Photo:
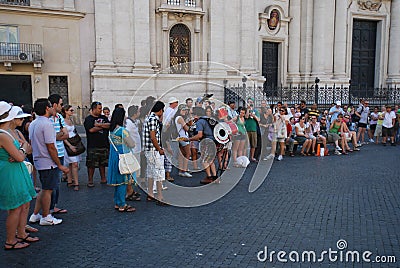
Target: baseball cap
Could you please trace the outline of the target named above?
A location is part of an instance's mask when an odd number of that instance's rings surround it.
[[[341,105],[341,101],[336,101],[336,105],[340,105],[339,106]]]
[[[169,104],[176,103],[174,102],[179,102],[179,100],[175,97],[170,97],[168,101]]]

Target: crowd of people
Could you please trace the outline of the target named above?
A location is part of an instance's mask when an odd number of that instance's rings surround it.
[[[169,98],[166,104],[151,96],[142,101],[140,106],[132,105],[125,110],[123,104],[116,104],[113,111],[96,101],[91,104],[89,113],[84,122],[87,142],[86,146],[87,188],[95,187],[94,177],[95,169],[99,169],[101,183],[114,187],[114,209],[120,212],[136,212],[135,208],[126,201],[141,201],[140,189],[147,191],[146,201],[162,206],[169,205],[163,200],[164,180],[175,182],[172,176],[173,166],[176,166],[178,176],[191,179],[193,172],[204,170],[206,175],[199,183],[204,184],[218,182],[220,173],[229,168],[228,163],[231,158],[234,168],[242,168],[247,166],[245,159],[253,163],[275,159],[281,161],[286,156],[329,156],[331,151],[336,155],[347,155],[351,152],[359,151],[361,146],[370,143],[390,144],[394,147],[400,140],[400,111],[398,106],[386,106],[370,108],[367,99],[354,106],[342,106],[339,100],[328,109],[319,112],[317,104],[307,107],[306,100],[292,106],[280,102],[268,105],[264,99],[260,103],[260,107],[255,107],[254,99],[248,98],[243,107],[237,107],[234,101],[216,104],[211,95],[205,95],[196,99],[188,98],[182,103],[175,97]],[[36,197],[34,211],[29,218],[29,222],[45,226],[59,225],[63,220],[55,217],[56,214],[67,213],[66,209],[58,207],[60,196],[60,181],[64,179],[75,192],[80,190],[78,170],[82,152],[76,142],[79,135],[74,124],[74,108],[70,105],[64,105],[61,95],[53,94],[35,101],[33,109],[23,108],[0,101],[0,170],[3,178],[0,182],[0,209],[8,211],[6,226],[7,235],[4,250],[25,248],[40,239],[30,234],[39,230],[27,224],[30,202]],[[141,166],[138,171],[121,175],[119,168],[120,154],[133,153]],[[221,122],[228,134],[226,139],[216,136],[214,129]],[[29,172],[29,166],[33,166],[32,173]]]

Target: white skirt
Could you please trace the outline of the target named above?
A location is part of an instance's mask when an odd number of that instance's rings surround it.
[[[64,165],[68,166],[69,164],[77,162],[79,163],[81,158],[80,155],[76,156],[68,156],[68,154],[66,150],[65,149],[64,161]]]

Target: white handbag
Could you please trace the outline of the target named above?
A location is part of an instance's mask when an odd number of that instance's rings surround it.
[[[32,174],[33,170],[33,165],[28,161],[23,161],[23,162],[25,165],[27,169],[29,174]]]
[[[127,153],[121,154],[119,153],[110,136],[109,137],[110,142],[115,150],[119,155],[119,161],[118,165],[120,174],[124,175],[127,174],[131,174],[135,172],[140,169],[140,165],[136,158],[131,151]]]

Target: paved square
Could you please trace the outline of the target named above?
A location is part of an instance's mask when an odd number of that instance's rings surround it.
[[[52,227],[38,226],[41,241],[24,250],[9,252],[0,249],[0,267],[329,267],[400,267],[400,194],[399,147],[384,147],[376,145],[365,145],[361,151],[346,156],[312,157],[287,157],[281,162],[275,161],[266,180],[256,192],[248,193],[248,185],[255,166],[250,166],[241,181],[228,195],[216,202],[206,206],[193,208],[160,207],[144,201],[130,203],[137,208],[136,214],[120,213],[113,210],[113,188],[99,184],[98,172],[95,177],[96,187],[90,189],[85,186],[87,179],[84,161],[80,171],[81,191],[75,192],[63,183],[61,187],[61,207],[70,210],[67,214],[56,216],[65,220],[61,225]],[[378,256],[396,256],[397,263],[374,263],[330,262],[326,254],[323,263],[304,262],[298,263],[289,260],[289,252],[294,251],[301,253],[305,251],[315,251],[317,260],[321,255],[321,251],[338,250],[337,242],[341,239],[345,240],[348,246],[341,252],[352,251],[372,251],[371,260]],[[273,257],[273,264],[268,260],[260,263],[256,255],[267,247],[268,255],[273,251],[286,251],[287,264],[277,261],[277,252]],[[0,211],[0,241],[5,242],[5,211]],[[192,179],[180,178],[175,175],[178,184],[196,184],[202,175]]]

